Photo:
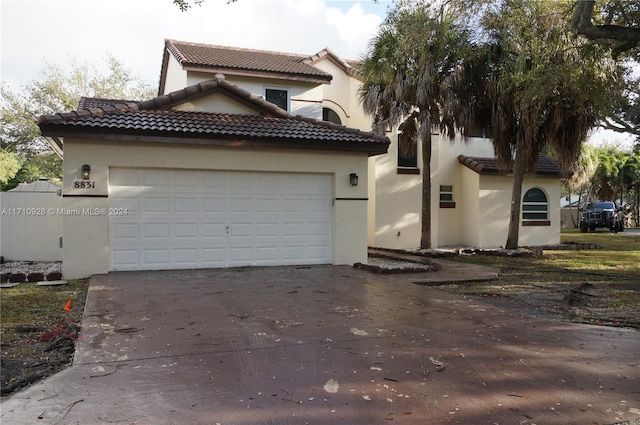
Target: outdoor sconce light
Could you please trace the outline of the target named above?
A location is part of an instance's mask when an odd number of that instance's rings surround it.
[[[349,176],[351,186],[357,186],[358,184],[358,175],[355,173],[351,173]]]
[[[85,180],[89,180],[90,176],[91,167],[87,164],[86,164],[82,166],[82,178]]]

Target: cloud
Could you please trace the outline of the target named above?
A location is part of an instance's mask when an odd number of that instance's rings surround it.
[[[232,46],[307,54],[311,55],[327,46],[346,59],[360,58],[383,18],[377,14],[365,11],[359,1],[305,0],[241,0],[228,4],[226,0],[208,0],[184,13],[179,11],[171,0],[20,0],[3,0],[0,12],[1,79],[14,88],[33,80],[46,63],[62,65],[74,58],[80,62],[90,62],[100,66],[108,52],[153,85],[159,78],[164,38]]]

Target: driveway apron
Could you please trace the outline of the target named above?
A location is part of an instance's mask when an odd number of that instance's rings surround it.
[[[392,424],[607,424],[640,418],[640,339],[637,331],[536,319],[519,313],[516,306],[500,308],[413,283],[424,279],[422,274],[379,275],[345,266],[314,266],[115,273],[92,277],[80,336],[73,366],[56,375],[2,400],[2,424]]]

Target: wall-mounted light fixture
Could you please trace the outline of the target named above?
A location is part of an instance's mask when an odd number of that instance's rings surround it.
[[[89,180],[90,176],[91,167],[87,164],[86,164],[81,167],[82,172],[82,179],[87,180]]]
[[[357,186],[358,184],[358,175],[355,173],[351,173],[349,176],[349,178],[351,186]]]

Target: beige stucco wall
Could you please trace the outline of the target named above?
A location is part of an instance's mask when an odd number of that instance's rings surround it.
[[[108,187],[110,167],[135,167],[207,170],[259,171],[313,173],[332,174],[334,183],[333,192],[336,199],[333,212],[332,264],[349,264],[366,261],[367,232],[366,203],[367,191],[368,170],[367,154],[316,152],[312,151],[259,150],[224,148],[188,145],[125,143],[106,141],[80,140],[65,138],[63,205],[68,210],[108,208]],[[76,278],[108,272],[109,266],[108,232],[109,220],[108,216],[69,215],[64,217],[64,240],[63,257],[64,273],[67,278]],[[80,180],[80,168],[85,162],[91,166],[91,179],[96,182],[94,189],[74,189],[74,181]],[[359,175],[360,183],[356,188],[349,185],[349,175],[352,171]]]
[[[491,247],[504,246],[507,238],[512,181],[510,177],[494,176],[481,176],[460,164],[457,158],[459,154],[478,157],[494,157],[494,152],[490,139],[470,138],[465,142],[460,137],[452,141],[443,136],[433,135],[431,173],[432,247],[458,246]],[[416,248],[420,246],[421,219],[422,175],[397,174],[397,132],[388,133],[392,143],[387,154],[373,158],[376,179],[375,198],[375,223],[374,235],[369,237],[369,245],[390,248]],[[560,243],[560,216],[559,212],[560,182],[559,178],[526,178],[523,187],[523,194],[532,187],[539,187],[545,192],[549,201],[550,226],[520,226],[519,244],[525,247]],[[455,208],[440,208],[439,191],[440,185],[453,185]],[[418,148],[419,168],[422,173],[421,154],[421,144]]]
[[[1,192],[0,197],[0,209],[3,213],[0,217],[0,255],[4,256],[6,260],[27,261],[60,261],[62,257],[62,250],[59,245],[59,239],[62,234],[63,219],[62,210],[62,198],[54,192],[45,193],[27,192]]]
[[[477,212],[477,191],[473,184],[471,188],[464,186],[464,168],[457,159],[460,154],[479,157],[494,157],[494,152],[491,140],[482,138],[469,138],[465,140],[458,136],[453,140],[441,135],[433,135],[431,175],[432,191],[432,211],[434,211],[432,219],[432,247],[460,245],[468,238],[468,227],[466,223],[476,221],[470,215],[469,210]],[[456,208],[440,208],[440,185],[453,185],[453,193]]]
[[[221,93],[214,93],[208,96],[196,99],[192,101],[178,105],[175,110],[194,112],[227,113],[232,114],[259,115],[259,112],[252,108],[236,101]]]
[[[173,56],[174,55],[169,54],[165,79],[165,84],[164,91],[161,95],[173,92],[174,91],[180,90],[188,86],[187,81],[187,71],[183,70],[182,67]],[[209,76],[207,79],[211,78],[210,73]]]
[[[480,176],[479,204],[479,213],[478,238],[480,242],[477,246],[481,248],[504,246],[507,240],[509,221],[512,180],[498,176]],[[550,226],[523,226],[520,218],[519,237],[519,246],[534,246],[560,244],[560,211],[559,200],[561,196],[561,187],[560,180],[552,178],[528,177],[523,183],[522,194],[533,187],[542,189],[547,197],[549,208],[549,216]]]
[[[291,81],[272,79],[243,77],[231,75],[225,75],[225,79],[230,83],[235,85],[257,96],[264,98],[265,88],[271,88],[284,89],[288,90],[290,99],[290,108],[289,112],[293,115],[301,115],[317,119],[322,119],[322,96],[323,84],[295,81]],[[207,73],[189,72],[187,76],[186,86],[190,86],[212,78],[211,74]]]

